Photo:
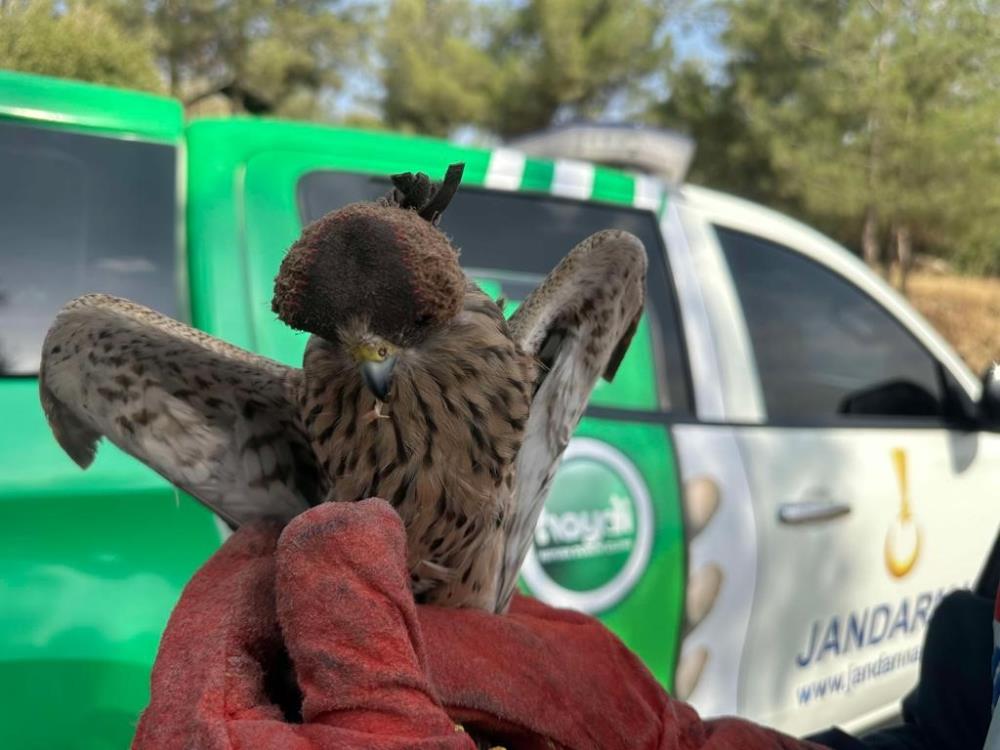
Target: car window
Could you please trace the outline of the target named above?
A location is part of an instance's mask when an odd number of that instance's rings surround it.
[[[36,375],[43,337],[59,308],[70,299],[86,292],[104,292],[130,298],[174,317],[178,311],[176,283],[176,150],[171,146],[85,135],[0,122],[0,375]]]
[[[937,418],[943,416],[943,391],[940,365],[889,312],[844,278],[804,256],[774,242],[718,226],[715,229],[729,267],[749,331],[769,420],[802,423],[856,420],[860,418]]]
[[[660,232],[652,213],[626,207],[563,199],[545,195],[467,188],[458,191],[440,225],[461,251],[462,265],[488,292],[519,303],[575,244],[602,228],[622,228],[641,238],[650,257],[647,313],[613,384],[600,383],[592,396],[591,404],[632,409],[661,409],[676,414],[689,412],[688,386],[673,290],[670,284]],[[298,196],[302,223],[310,223],[333,209],[353,201],[376,198],[386,192],[390,184],[382,178],[331,171],[317,171],[304,175],[299,183]]]

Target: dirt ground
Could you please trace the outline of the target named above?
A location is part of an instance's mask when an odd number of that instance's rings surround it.
[[[908,283],[907,296],[911,302],[952,345],[978,376],[995,359],[1000,360],[1000,278],[978,278],[922,272],[912,274]]]

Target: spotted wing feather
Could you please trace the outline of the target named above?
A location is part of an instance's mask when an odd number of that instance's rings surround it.
[[[647,258],[642,242],[632,234],[618,230],[608,230],[594,234],[575,247],[519,308],[510,321],[511,334],[517,346],[539,359],[539,372],[522,446],[516,463],[514,513],[510,515],[500,586],[498,611],[504,611],[514,590],[519,571],[531,542],[535,526],[560,458],[585,409],[590,394],[602,373],[608,381],[614,377],[638,324],[644,305]]]
[[[85,469],[93,460],[99,438],[104,437],[219,513],[233,525],[261,517],[288,519],[321,499],[323,490],[312,451],[298,421],[296,402],[302,373],[240,349],[127,300],[104,295],[86,295],[70,302],[61,310],[47,334],[43,347],[40,381],[41,402],[56,439],[73,460]]]

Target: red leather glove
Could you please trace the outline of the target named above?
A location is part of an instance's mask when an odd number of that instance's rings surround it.
[[[132,747],[143,750],[189,749],[394,750],[398,748],[475,748],[469,735],[455,728],[457,722],[510,748],[655,748],[659,750],[720,750],[724,748],[816,748],[737,719],[702,722],[691,707],[670,698],[636,657],[597,620],[518,596],[507,616],[413,604],[405,562],[405,536],[399,516],[381,499],[350,504],[327,503],[300,515],[283,530],[275,524],[259,523],[240,528],[189,582],[168,623],[152,675],[152,698],[139,723]]]

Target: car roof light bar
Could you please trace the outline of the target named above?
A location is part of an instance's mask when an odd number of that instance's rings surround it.
[[[627,125],[582,123],[561,126],[520,137],[509,142],[509,146],[530,156],[583,160],[653,175],[672,185],[680,185],[684,181],[695,151],[695,142],[691,137],[669,130]]]

